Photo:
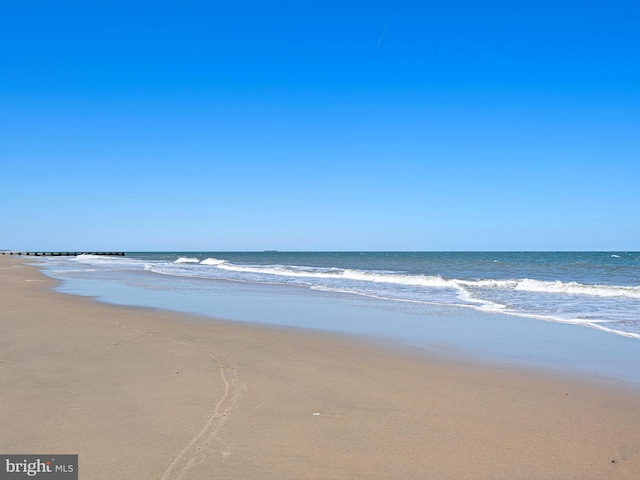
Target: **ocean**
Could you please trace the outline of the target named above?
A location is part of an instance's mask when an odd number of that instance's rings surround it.
[[[627,353],[640,351],[640,252],[283,252],[130,252],[124,257],[79,256],[75,257],[50,257],[39,260],[47,274],[62,281],[61,292],[93,296],[106,302],[161,308],[226,319],[348,333],[395,340],[432,349],[455,350],[462,354],[535,365],[545,363],[586,369],[609,376],[612,370],[633,370],[631,377],[640,379],[639,367],[624,367],[631,361],[640,363],[640,357],[628,358]]]

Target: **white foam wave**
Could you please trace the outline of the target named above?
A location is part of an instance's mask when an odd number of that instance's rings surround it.
[[[404,298],[398,298],[393,296],[379,295],[374,293],[361,291],[345,288],[337,288],[325,286],[311,286],[311,290],[350,294],[383,300],[387,300],[408,303],[426,305],[435,305],[477,309],[481,308],[476,305],[472,305],[463,303],[454,303],[442,301],[433,301]]]
[[[181,264],[196,263],[200,263],[200,260],[196,258],[185,257],[181,257],[174,261],[175,264]]]
[[[201,265],[220,266],[223,264],[227,263],[227,261],[214,258],[208,258],[200,262]]]
[[[140,260],[117,256],[104,256],[83,254],[73,257],[67,257],[70,262],[103,267],[133,267],[141,264]]]
[[[101,260],[108,261],[112,261],[117,258],[110,256],[101,256],[89,254],[82,254],[71,258],[71,260],[82,263],[85,262],[97,261]]]
[[[520,317],[537,319],[556,323],[560,323],[578,325],[595,329],[602,331],[640,340],[640,334],[605,326],[612,323],[607,320],[586,320],[579,318],[565,317],[550,315],[537,314],[530,312],[522,312],[511,309],[500,310],[498,313]]]
[[[419,275],[412,275],[399,272],[373,271],[349,269],[304,267],[298,266],[272,265],[239,265],[216,259],[206,259],[202,264],[213,265],[228,271],[282,276],[327,279],[341,279],[368,282],[434,288],[451,288],[462,291],[468,288],[491,288],[557,294],[585,295],[603,297],[621,297],[640,298],[640,286],[594,285],[583,284],[576,282],[547,281],[524,278],[518,280],[512,279],[503,280],[489,279],[472,280],[452,279],[446,279],[439,276]],[[477,302],[477,299],[464,298],[465,300]]]
[[[475,310],[505,314],[511,316],[530,318],[551,322],[578,325],[595,329],[610,333],[640,340],[640,334],[606,326],[611,324],[608,320],[586,320],[578,318],[538,314],[527,312],[518,311],[501,304],[493,302],[484,302],[480,301],[481,305],[463,304],[457,304],[446,302],[429,301],[421,300],[403,299],[379,295],[346,289],[326,287],[312,287],[312,289],[340,293],[352,294],[384,300],[388,300],[418,304],[438,305],[462,308],[470,308]],[[475,301],[472,299],[460,298],[469,301]]]
[[[296,266],[274,265],[238,265],[215,259],[209,259],[200,263],[204,263],[213,260],[209,265],[215,265],[222,269],[229,271],[295,277],[356,280],[369,282],[431,287],[443,287],[456,288],[456,280],[446,280],[438,276],[414,275],[403,274],[399,272],[368,271],[336,268],[323,268]]]
[[[574,282],[566,282],[556,281],[554,282],[525,279],[518,282],[514,289],[522,291],[567,294],[585,295],[603,297],[621,297],[640,298],[640,287],[622,286],[592,285],[587,285]]]

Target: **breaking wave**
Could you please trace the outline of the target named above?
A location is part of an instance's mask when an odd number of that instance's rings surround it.
[[[181,257],[174,261],[175,264],[183,264],[196,263],[200,263],[200,260],[196,259],[198,258]]]
[[[226,263],[226,260],[222,260],[214,258],[208,258],[204,260],[199,263],[203,265],[218,266],[223,264]]]
[[[411,275],[400,272],[356,270],[352,269],[324,268],[284,265],[240,265],[217,259],[209,258],[200,264],[214,266],[228,271],[290,277],[329,279],[345,279],[366,282],[436,288],[478,288],[497,289],[556,294],[581,295],[604,297],[619,297],[640,298],[640,286],[627,286],[592,284],[592,285],[575,282],[547,281],[526,278],[501,280],[493,279],[466,280],[460,279],[445,279],[440,276],[418,275]]]

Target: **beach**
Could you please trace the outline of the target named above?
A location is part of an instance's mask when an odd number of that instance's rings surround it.
[[[633,479],[640,470],[640,390],[623,384],[553,373],[546,370],[457,360],[425,351],[333,333],[226,321],[148,308],[107,305],[90,298],[53,292],[56,282],[23,259],[0,257],[0,294],[2,335],[0,339],[0,452],[78,454],[81,479],[328,479],[410,479],[414,478],[467,479]]]

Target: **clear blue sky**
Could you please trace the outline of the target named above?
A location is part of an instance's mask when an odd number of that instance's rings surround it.
[[[25,0],[0,2],[0,249],[229,250],[640,250],[640,1],[400,1],[376,2],[322,1],[82,2]]]

